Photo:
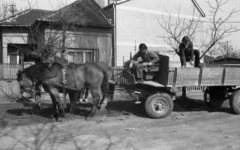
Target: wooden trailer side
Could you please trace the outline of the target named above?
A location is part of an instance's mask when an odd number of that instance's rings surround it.
[[[196,68],[170,68],[168,74],[168,82],[167,86],[174,86],[178,87],[191,86],[221,86],[236,85],[240,85],[240,68],[236,67],[237,68],[229,67],[224,68],[220,67],[208,67],[204,68],[200,68],[202,69]]]

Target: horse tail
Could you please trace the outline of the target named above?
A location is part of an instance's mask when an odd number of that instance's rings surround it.
[[[101,89],[103,93],[106,93],[108,90],[108,76],[107,72],[103,69],[102,68],[103,76],[103,80],[101,85]]]
[[[103,69],[102,68],[103,76],[103,80],[101,86],[102,98],[98,106],[99,110],[104,101],[107,96],[108,92],[108,77],[107,72]]]

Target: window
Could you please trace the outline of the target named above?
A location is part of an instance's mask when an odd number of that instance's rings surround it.
[[[98,61],[98,50],[94,49],[79,49],[81,50],[77,49],[69,49],[68,51],[67,58],[69,62],[79,63],[94,62]]]
[[[17,64],[17,60],[18,58],[17,54],[11,54],[9,55],[10,63],[11,64]]]

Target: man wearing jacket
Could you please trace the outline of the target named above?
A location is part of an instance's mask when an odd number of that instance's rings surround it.
[[[132,59],[133,61],[133,66],[136,70],[136,78],[138,82],[143,82],[143,72],[144,66],[148,65],[152,65],[157,63],[159,61],[159,57],[155,52],[148,50],[146,44],[142,43],[139,46],[139,51],[134,55]],[[137,60],[140,56],[142,60],[143,61],[138,62]]]

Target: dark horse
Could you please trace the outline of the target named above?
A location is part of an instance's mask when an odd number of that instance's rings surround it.
[[[108,97],[106,98],[110,98],[112,99],[113,94],[115,86],[113,79],[113,75],[112,68],[106,64],[102,62],[94,62],[94,64],[95,64],[101,68],[107,73],[109,85],[108,86]],[[87,99],[88,97],[89,92],[89,88],[86,88],[86,90],[81,92],[80,92],[78,97],[80,97],[80,99]],[[104,96],[102,100],[103,102],[104,98]]]
[[[112,68],[106,64],[102,62],[94,62],[93,64],[97,65],[99,67],[104,71],[107,73],[108,81],[108,90],[107,94],[105,93],[104,92],[100,103],[98,106],[99,110],[101,106],[101,105],[106,98],[107,98],[107,102],[108,101],[113,99],[113,97],[115,86],[115,81],[113,81],[113,75]],[[81,91],[82,92],[75,93],[75,97],[74,100],[76,101],[71,101],[71,97],[70,99],[71,103],[71,106],[70,111],[73,112],[75,110],[76,102],[79,98],[82,99],[87,99],[88,97],[89,89],[87,86],[86,89]],[[108,105],[106,107],[108,110]],[[70,96],[71,92],[69,95],[70,98],[71,95]],[[71,63],[69,64],[73,64],[75,63]]]
[[[63,87],[62,81],[63,76],[61,71],[64,67],[57,63],[53,63],[50,68],[43,63],[38,63],[34,65],[27,68],[22,71],[19,71],[17,75],[17,79],[21,88],[28,89],[32,89],[38,85],[42,85],[43,89],[50,94],[52,101],[54,109],[54,117],[58,120],[60,114],[64,116],[65,112],[62,106],[61,101],[59,94],[63,92]],[[93,105],[89,115],[85,118],[94,116],[96,112],[97,107],[99,103],[100,96],[98,91],[101,87],[102,93],[106,94],[108,90],[108,80],[107,73],[102,69],[96,65],[92,63],[86,63],[84,64],[71,64],[67,66],[66,75],[66,79],[67,83],[65,85],[66,91],[69,95],[71,102],[75,100],[75,93],[81,91],[86,88],[89,88],[93,98]]]

